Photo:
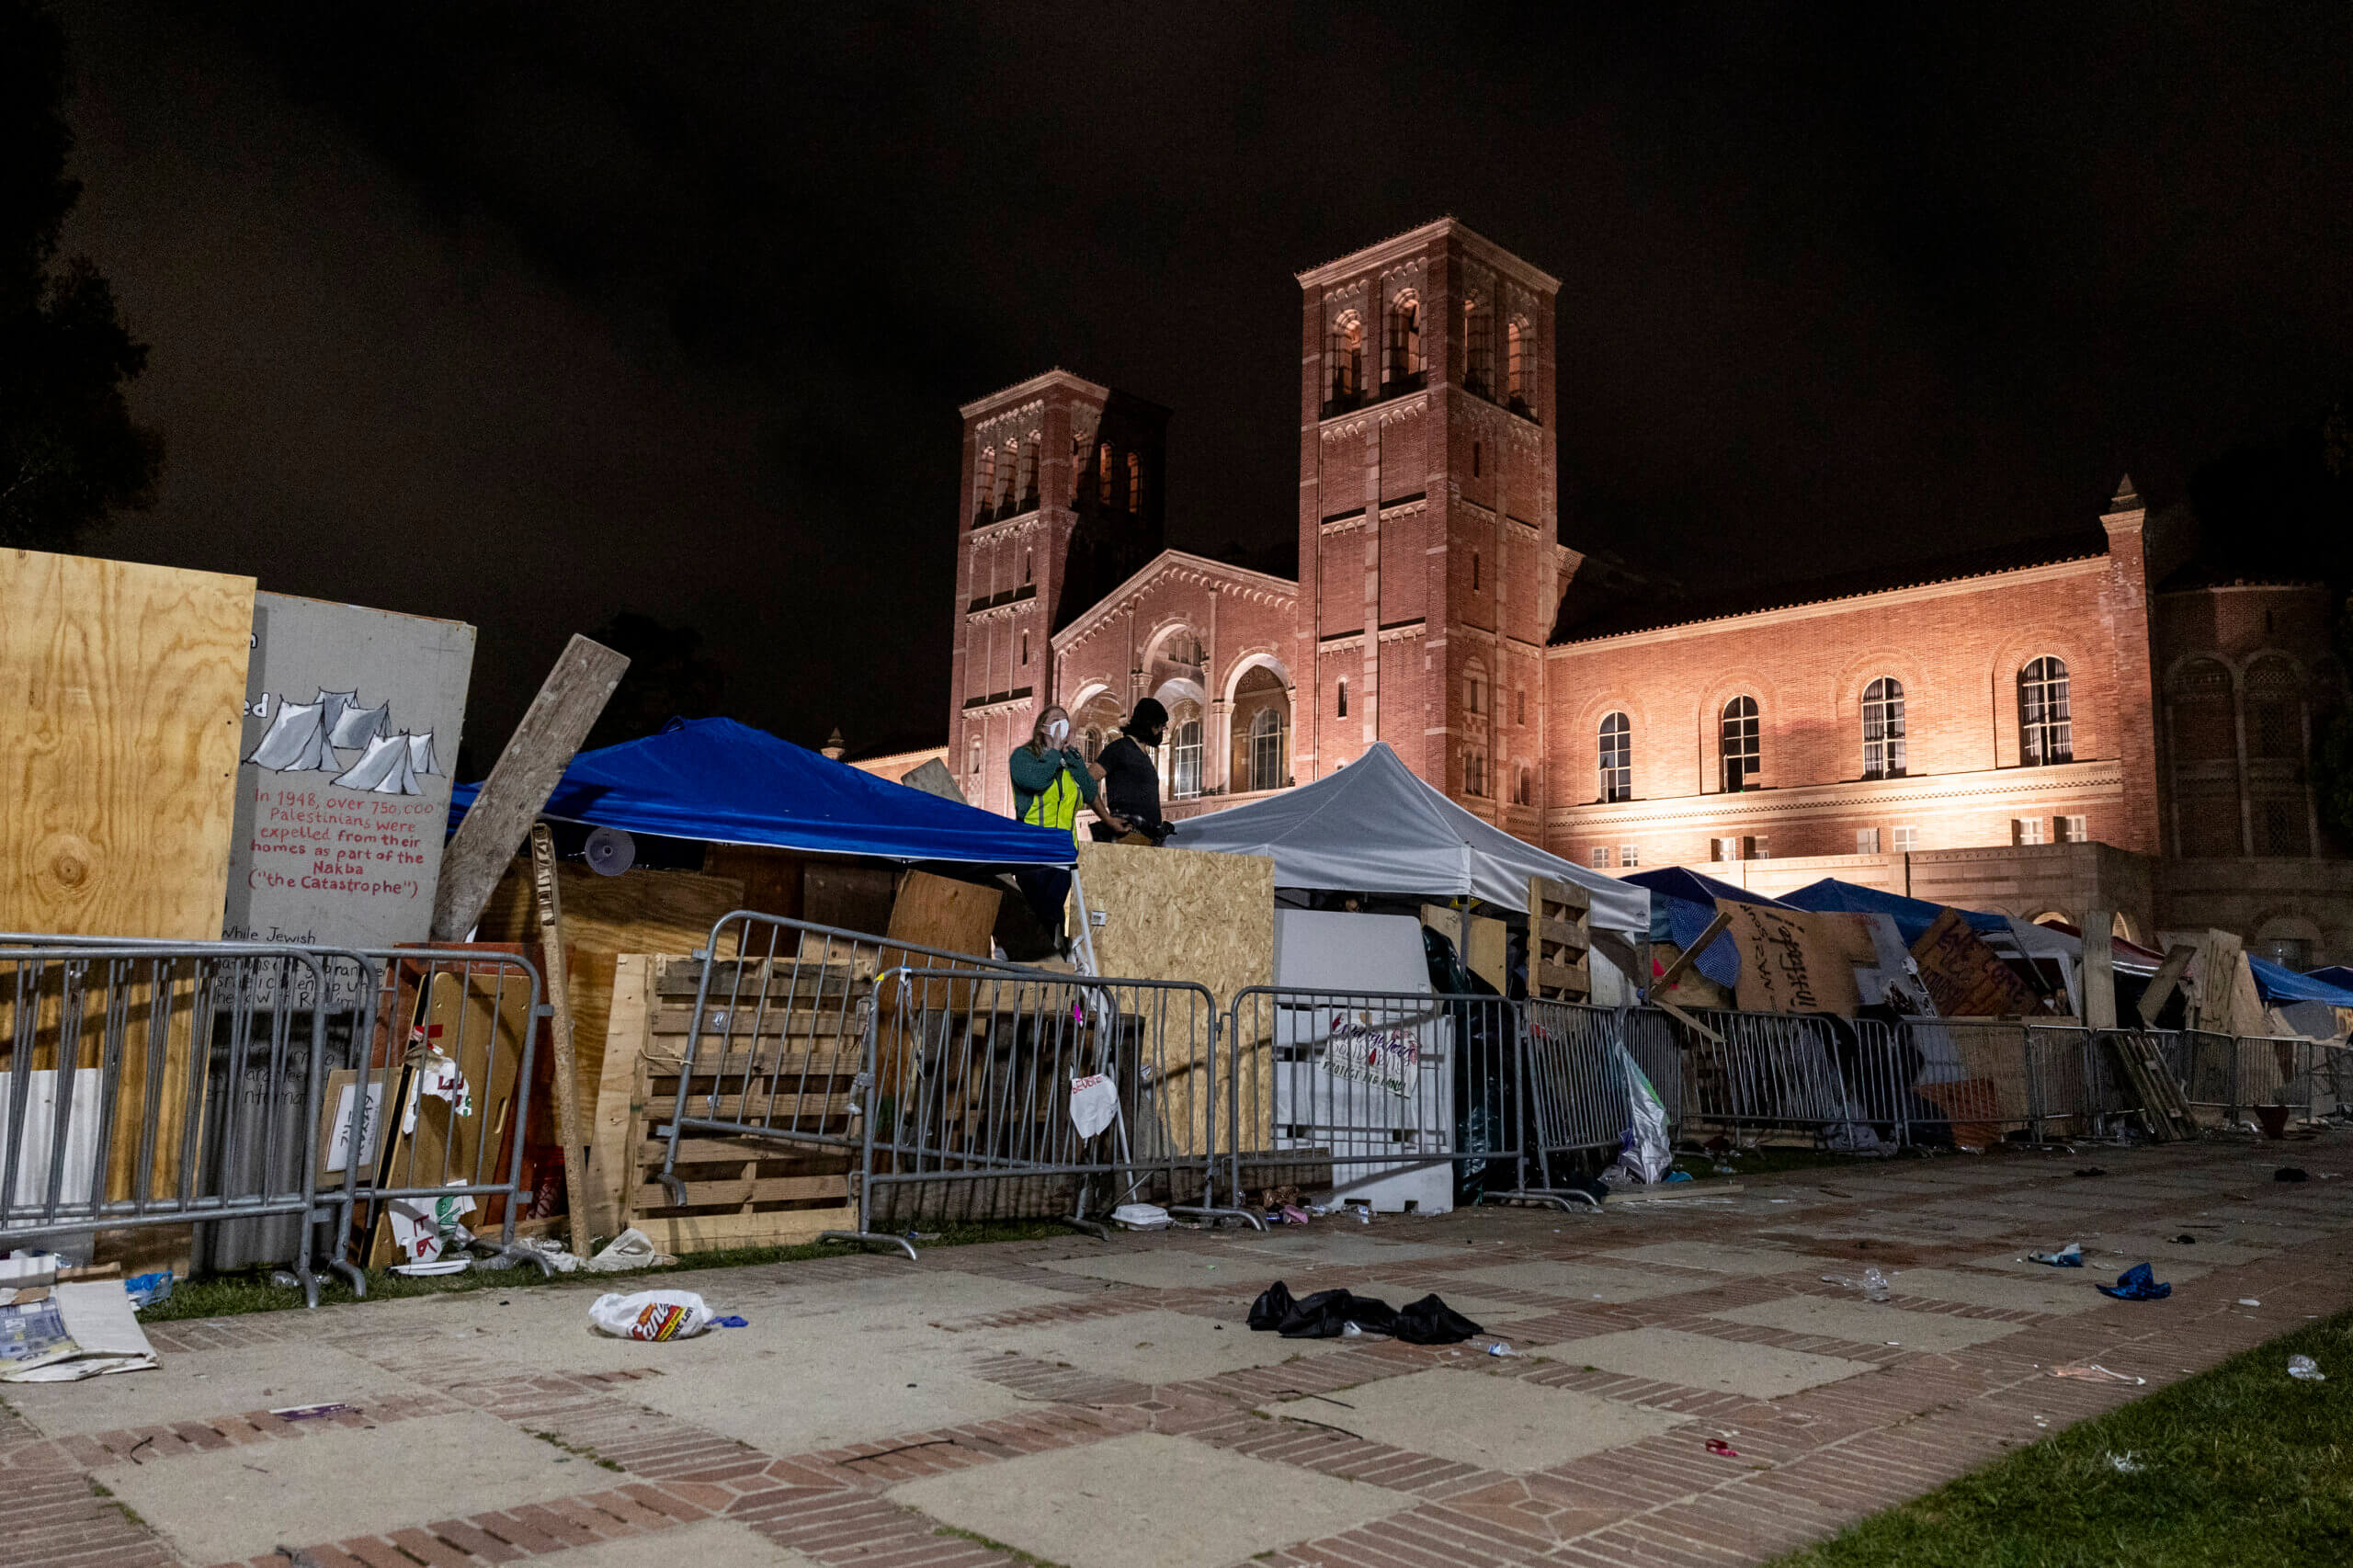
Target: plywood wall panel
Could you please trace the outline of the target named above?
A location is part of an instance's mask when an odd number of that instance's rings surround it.
[[[211,940],[220,935],[231,845],[241,718],[253,628],[255,579],[32,551],[0,551],[0,930]]]

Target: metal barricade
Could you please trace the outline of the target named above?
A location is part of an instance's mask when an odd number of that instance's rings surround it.
[[[2194,1110],[2215,1111],[2218,1119],[2232,1120],[2245,1101],[2241,1087],[2241,1054],[2236,1036],[2200,1030],[2168,1031],[2161,1036],[2165,1062],[2180,1088],[2185,1103]]]
[[[292,1268],[313,1306],[318,1299],[311,1222],[334,1217],[318,1204],[316,1153],[331,1018],[358,996],[336,993],[330,970],[364,976],[369,966],[359,955],[259,944],[89,941],[11,936],[0,939],[0,1242],[14,1244],[128,1227],[267,1221],[290,1225]]]
[[[879,976],[870,1017],[859,1102],[859,1239],[905,1243],[881,1228],[905,1218],[1052,1218],[1102,1234],[1087,1212],[1097,1182],[1111,1190],[1113,1203],[1161,1199],[1171,1211],[1241,1219],[1264,1227],[1255,1216],[1209,1204],[1217,1009],[1209,993],[1199,985],[1043,972],[900,968]]]
[[[2014,1131],[2033,1136],[2044,1111],[2032,1070],[2034,1054],[2024,1021],[1915,1018],[1903,1026],[1913,1057],[1910,1100],[1915,1142],[1949,1140],[1957,1146],[1981,1148],[1998,1142]]]
[[[327,1101],[313,1165],[342,1225],[347,1254],[335,1264],[364,1297],[366,1267],[411,1264],[439,1253],[456,1226],[507,1261],[528,1261],[551,1273],[549,1259],[515,1241],[530,1118],[538,1021],[547,1015],[537,969],[519,955],[460,947],[379,949],[326,968],[330,989],[361,1021],[326,1058],[322,1092]],[[481,1238],[490,1226],[497,1227],[494,1244]]]
[[[1622,1147],[1631,1123],[1631,1096],[1620,1051],[1622,1047],[1656,1092],[1666,1113],[1670,1141],[1679,1131],[1683,1094],[1682,1050],[1667,1015],[1652,1009],[1598,1007],[1582,1004],[1532,999],[1521,1005],[1525,1033],[1525,1067],[1530,1122],[1528,1136],[1540,1189],[1554,1189],[1554,1160],[1563,1155],[1613,1153]]]
[[[1813,1131],[1831,1147],[1872,1148],[1906,1141],[1912,1118],[1906,1039],[1895,1027],[1881,1022],[1808,1015],[1779,1015],[1710,1009],[1690,1014],[1699,1030],[1677,1025],[1685,1053],[1680,1110],[1687,1133],[1699,1129]]]
[[[1529,1200],[1567,1210],[1582,1199],[1527,1187],[1526,1055],[1520,1006],[1495,995],[1444,995],[1251,987],[1237,993],[1228,1014],[1218,1093],[1218,1156],[1228,1200],[1238,1205],[1252,1187],[1329,1184],[1337,1199],[1391,1210],[1440,1212],[1460,1201]]]

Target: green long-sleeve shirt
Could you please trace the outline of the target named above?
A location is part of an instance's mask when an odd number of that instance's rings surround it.
[[[1097,798],[1097,785],[1082,754],[1074,747],[1039,756],[1026,746],[1014,749],[1007,762],[1017,818],[1022,822],[1072,832],[1074,839],[1076,814],[1081,804],[1092,804]]]

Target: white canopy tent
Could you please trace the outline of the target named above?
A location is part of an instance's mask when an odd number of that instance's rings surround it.
[[[1179,822],[1170,843],[1175,847],[1266,856],[1275,860],[1278,888],[1363,892],[1437,898],[1471,895],[1510,908],[1525,908],[1530,874],[1573,882],[1591,890],[1591,924],[1635,941],[1648,935],[1649,890],[1573,864],[1483,822],[1412,773],[1386,744],[1377,744],[1360,758],[1325,777],[1267,800]]]

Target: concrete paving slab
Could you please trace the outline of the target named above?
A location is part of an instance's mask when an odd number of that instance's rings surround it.
[[[1901,1311],[1885,1304],[1810,1296],[1789,1297],[1708,1314],[1733,1323],[1838,1338],[1867,1346],[1897,1345],[1904,1348],[1943,1354],[2018,1332],[2020,1325],[1996,1321],[1962,1318],[1943,1314]]]
[[[1350,1225],[1358,1234],[1336,1229],[1350,1222],[1337,1220],[1333,1230],[1309,1230],[1292,1236],[1278,1231],[1234,1244],[1232,1250],[1241,1257],[1302,1260],[1344,1267],[1373,1266],[1455,1255],[1463,1249],[1417,1242],[1386,1239]]]
[[[2082,1244],[2086,1261],[2081,1273],[2097,1284],[2113,1284],[2120,1274],[2139,1262],[2149,1262],[2160,1280],[2186,1280],[2199,1278],[2223,1265],[2222,1259],[2211,1257],[2194,1262],[2182,1256],[2194,1249],[2179,1247],[2118,1249],[2088,1239]],[[1966,1267],[1990,1269],[2032,1278],[2041,1278],[2062,1272],[2047,1265],[2034,1263],[2022,1253],[1996,1253],[1966,1260]]]
[[[283,1442],[184,1456],[148,1465],[115,1464],[95,1472],[97,1480],[172,1542],[190,1563],[211,1563],[262,1555],[282,1543],[321,1542],[598,1490],[618,1478],[487,1414],[470,1412],[367,1428],[335,1428]]]
[[[1572,1366],[1586,1365],[1631,1376],[1768,1400],[1877,1370],[1870,1363],[1720,1339],[1699,1334],[1654,1327],[1626,1331],[1538,1346],[1532,1352]]]
[[[1278,1547],[1355,1529],[1415,1505],[1411,1495],[1243,1456],[1176,1437],[1139,1434],[910,1482],[889,1494],[893,1501],[1068,1568],[1221,1568]]]
[[[1048,1361],[1062,1362],[1105,1376],[1154,1384],[1191,1381],[1250,1368],[1276,1365],[1298,1356],[1328,1353],[1348,1343],[1343,1340],[1284,1339],[1272,1333],[1254,1333],[1238,1321],[1227,1324],[1163,1308],[1143,1312],[971,1335],[976,1350],[1013,1352]]]
[[[645,1568],[651,1563],[675,1562],[685,1568],[818,1568],[816,1560],[770,1542],[744,1524],[711,1518],[646,1535],[564,1551],[560,1559],[563,1568]]]
[[[2080,1271],[2043,1268],[2040,1277],[2029,1278],[1958,1268],[1925,1268],[1898,1271],[1890,1280],[1894,1293],[1996,1309],[2031,1312],[2052,1315],[2070,1315],[2109,1304],[2110,1300],[2092,1288],[2093,1271]]]
[[[1016,1393],[975,1376],[970,1369],[977,1346],[941,1346],[938,1343],[889,1336],[840,1337],[822,1346],[805,1344],[788,1351],[772,1347],[670,1369],[663,1378],[630,1384],[623,1396],[782,1457],[974,1422],[1007,1418],[1037,1408]]]
[[[1552,1389],[1506,1376],[1438,1369],[1358,1386],[1325,1399],[1301,1399],[1260,1407],[1275,1416],[1300,1416],[1400,1449],[1512,1474],[1541,1470],[1664,1433],[1687,1419],[1569,1390]]]
[[[1239,1260],[1228,1251],[1204,1252],[1184,1248],[1161,1251],[1082,1256],[1042,1262],[1040,1267],[1057,1272],[1154,1289],[1188,1289],[1225,1286],[1259,1272],[1258,1259]]]
[[[1379,1278],[1347,1285],[1351,1292],[1388,1302],[1392,1307],[1401,1307],[1435,1292],[1453,1310],[1484,1325],[1501,1324],[1543,1315],[1553,1308],[1509,1302],[1479,1295],[1463,1276],[1455,1276],[1466,1281],[1459,1288],[1452,1280],[1427,1279],[1404,1282]]]
[[[1617,1303],[1651,1299],[1710,1287],[1711,1281],[1678,1277],[1671,1278],[1632,1267],[1608,1267],[1598,1263],[1538,1259],[1466,1271],[1460,1276],[1466,1286],[1485,1285],[1543,1292],[1570,1300]]]
[[[1762,1248],[1735,1246],[1709,1242],[1676,1240],[1599,1255],[1614,1266],[1654,1263],[1737,1276],[1767,1276],[1808,1269],[1819,1270],[1842,1266],[1840,1259]]]
[[[419,1392],[412,1381],[328,1345],[300,1342],[165,1355],[157,1369],[67,1383],[9,1384],[5,1398],[49,1437],[230,1416],[267,1409],[313,1403],[347,1403],[365,1409],[370,1400]]]

